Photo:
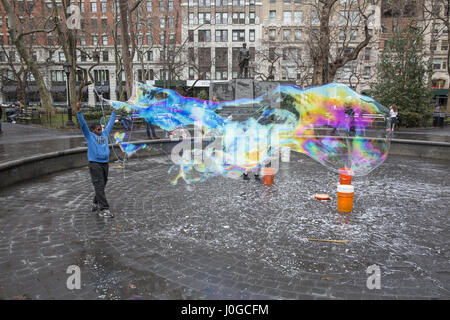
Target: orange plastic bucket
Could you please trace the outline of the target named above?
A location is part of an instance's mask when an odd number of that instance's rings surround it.
[[[337,189],[337,199],[338,211],[340,212],[349,213],[347,212],[352,212],[353,207],[354,187],[351,185],[339,185]]]
[[[274,182],[275,168],[262,168],[261,172],[262,172],[263,179],[263,184],[270,185],[272,185]]]
[[[351,177],[350,170],[344,169],[340,169],[340,184],[343,185],[351,185],[352,175]]]

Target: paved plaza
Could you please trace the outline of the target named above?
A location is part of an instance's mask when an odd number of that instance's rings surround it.
[[[338,177],[304,155],[292,154],[290,163],[282,163],[273,186],[266,186],[254,180],[248,181],[217,177],[202,183],[170,185],[175,172],[169,172],[172,162],[165,156],[128,160],[122,168],[119,162],[111,164],[107,195],[116,219],[105,220],[90,212],[93,191],[87,168],[71,170],[9,187],[0,191],[0,298],[5,299],[421,299],[450,299],[449,232],[450,164],[445,161],[393,156],[368,176],[353,179],[356,190],[353,214],[337,213],[335,191]],[[81,289],[67,290],[67,268],[73,264],[81,268]],[[369,289],[367,268],[374,265],[380,268],[380,289]],[[329,193],[333,198],[328,203],[313,199],[314,193]],[[310,241],[310,239],[349,240],[343,243]]]

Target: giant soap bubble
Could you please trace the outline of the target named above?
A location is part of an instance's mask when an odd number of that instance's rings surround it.
[[[181,178],[187,182],[197,182],[216,175],[238,177],[245,172],[256,169],[266,165],[277,156],[281,147],[290,147],[293,151],[302,152],[336,173],[344,169],[356,176],[366,175],[380,165],[386,158],[390,147],[389,110],[369,97],[360,95],[345,85],[332,83],[323,86],[304,89],[291,85],[281,85],[257,98],[218,102],[204,100],[182,96],[174,91],[140,83],[136,83],[133,96],[126,102],[106,100],[114,109],[131,113],[133,117],[141,117],[167,131],[172,131],[178,128],[201,124],[205,132],[215,132],[215,142],[204,150],[201,146],[190,151],[188,155],[183,156],[179,164],[179,172],[173,182]],[[245,121],[234,121],[218,114],[223,107],[244,107],[249,104],[259,106],[259,113]]]

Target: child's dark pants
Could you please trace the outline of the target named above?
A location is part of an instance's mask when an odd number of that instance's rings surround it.
[[[109,209],[109,205],[106,199],[105,190],[106,183],[107,183],[109,167],[108,163],[89,162],[88,166],[90,171],[91,178],[95,191],[95,196],[93,200],[93,203],[98,205],[100,210]]]

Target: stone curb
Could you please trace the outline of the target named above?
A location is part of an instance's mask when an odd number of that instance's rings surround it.
[[[76,148],[36,155],[11,161],[5,162],[0,164],[0,189],[11,185],[17,183],[49,174],[69,169],[77,168],[86,166],[87,162],[86,155],[87,147],[78,147]],[[391,139],[390,155],[409,156],[414,156],[424,158],[450,160],[450,143],[444,142],[398,139]],[[170,140],[172,139],[160,139],[156,140],[143,140],[128,142],[135,144],[162,144],[169,148],[172,148],[171,144],[179,143],[183,139]],[[151,148],[150,152],[141,156],[151,156],[163,154],[162,152]],[[115,154],[111,154],[110,162],[118,160]],[[110,148],[118,147],[116,144],[109,144]],[[208,142],[212,140],[204,138],[203,142]],[[421,147],[410,147],[415,145]],[[193,141],[194,137],[189,139]]]

